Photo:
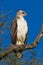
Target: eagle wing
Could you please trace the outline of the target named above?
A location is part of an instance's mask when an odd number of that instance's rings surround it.
[[[12,23],[11,26],[10,30],[11,36],[11,38],[12,44],[16,44],[17,36],[17,22],[16,18],[15,18]]]

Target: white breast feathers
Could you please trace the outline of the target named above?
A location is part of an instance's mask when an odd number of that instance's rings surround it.
[[[28,30],[28,28],[26,20],[22,17],[19,19],[17,19],[17,27],[18,25],[17,30],[17,40],[18,38],[19,42],[23,42],[22,43],[18,43],[18,45],[21,44],[22,45],[24,41]]]

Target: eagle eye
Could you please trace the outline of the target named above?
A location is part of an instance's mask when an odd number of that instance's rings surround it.
[[[22,14],[25,14],[23,11]]]

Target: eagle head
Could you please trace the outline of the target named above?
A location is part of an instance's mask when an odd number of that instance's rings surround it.
[[[20,16],[26,16],[27,15],[26,12],[22,11],[24,10],[20,10],[16,12],[18,13],[15,15]]]

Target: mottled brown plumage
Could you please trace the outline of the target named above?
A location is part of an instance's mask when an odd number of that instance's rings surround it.
[[[17,22],[16,18],[15,18],[12,23],[11,26],[11,38],[12,44],[16,44],[17,36]]]

